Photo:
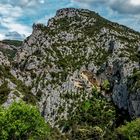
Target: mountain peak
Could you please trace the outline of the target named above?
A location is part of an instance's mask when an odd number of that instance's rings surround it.
[[[91,11],[87,9],[73,8],[63,8],[58,10],[57,10],[55,18],[61,18],[66,17],[70,18],[71,16],[71,18],[77,16],[82,17],[80,16],[84,16],[87,17],[85,16],[89,17],[91,16],[92,17],[96,17],[94,18],[100,17],[99,14],[93,11]]]
[[[57,16],[68,15],[66,16],[71,15],[72,16],[73,14],[73,16],[79,13],[80,12],[92,13],[91,12],[91,11],[87,9],[83,9],[73,8],[64,8],[57,10],[56,15]]]
[[[14,58],[14,67],[11,74],[14,74],[14,78],[10,76],[11,85],[17,85],[17,87],[13,86],[11,90],[15,91],[15,89],[24,101],[39,104],[41,114],[53,125],[58,124],[62,118],[67,118],[72,110],[75,111],[74,108],[78,107],[79,104],[83,104],[87,99],[90,100],[93,86],[97,87],[103,96],[109,100],[112,100],[118,108],[129,111],[130,116],[140,116],[140,92],[139,88],[140,78],[140,60],[139,47],[140,34],[124,26],[109,21],[92,11],[83,9],[68,8],[64,8],[56,11],[56,16],[50,19],[47,26],[40,24],[33,24],[33,33],[24,41],[22,46]],[[15,77],[19,78],[16,82]],[[6,77],[9,78],[9,72]],[[0,79],[1,83],[4,81]],[[7,94],[6,100],[9,96]],[[18,84],[20,79],[20,85]],[[81,94],[83,90],[83,94]]]

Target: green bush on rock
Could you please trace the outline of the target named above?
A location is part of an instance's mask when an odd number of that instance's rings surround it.
[[[110,90],[110,84],[108,80],[104,80],[103,83],[102,88],[107,91]]]
[[[7,100],[8,96],[8,95],[10,92],[10,90],[8,86],[8,82],[7,81],[3,81],[5,82],[1,85],[0,86],[0,104],[2,104]]]
[[[3,140],[27,140],[31,139],[34,140],[39,139],[37,140],[42,140],[46,139],[49,134],[49,128],[48,124],[46,124],[44,119],[41,116],[37,108],[31,105],[26,104],[22,101],[17,103],[15,101],[10,107],[6,108],[0,108],[0,139]]]

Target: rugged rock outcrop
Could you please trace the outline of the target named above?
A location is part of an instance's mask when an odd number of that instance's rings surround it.
[[[59,118],[66,118],[68,114],[70,106],[73,106],[73,111],[78,103],[79,101],[86,100],[90,95],[87,93],[92,89],[88,87],[88,83],[80,76],[81,72],[86,70],[96,75],[96,78],[101,80],[102,86],[107,81],[110,87],[104,88],[103,91],[105,92],[104,96],[111,99],[120,109],[128,110],[130,115],[133,116],[138,117],[140,113],[139,86],[132,90],[129,85],[131,82],[134,86],[136,81],[132,79],[136,72],[139,72],[139,57],[138,53],[140,34],[124,26],[109,21],[101,17],[97,13],[87,10],[81,9],[66,8],[57,11],[55,18],[50,19],[47,26],[40,24],[34,24],[32,34],[24,42],[22,47],[16,55],[15,59],[16,69],[15,64],[11,71],[12,74],[21,81],[28,90],[26,90],[20,87],[20,93],[25,92],[28,92],[22,95],[22,98],[27,101],[36,102],[39,106],[43,116],[52,123],[52,125],[59,121]],[[82,80],[81,84],[86,85],[85,88],[80,89],[74,86],[74,82],[72,79]],[[83,92],[83,89],[86,95],[78,94]],[[137,76],[137,81],[139,80]]]

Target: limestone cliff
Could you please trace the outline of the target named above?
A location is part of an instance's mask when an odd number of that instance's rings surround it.
[[[96,13],[88,10],[82,9],[67,8],[65,9],[61,9],[57,11],[56,16],[49,20],[47,26],[40,24],[34,24],[32,34],[24,40],[22,47],[17,52],[11,69],[10,70],[11,75],[20,81],[21,85],[17,86],[18,82],[15,83],[17,91],[19,91],[20,97],[27,102],[34,102],[39,105],[42,115],[54,125],[62,117],[66,118],[69,113],[69,109],[72,105],[74,110],[77,104],[83,100],[85,100],[89,97],[92,86],[89,81],[81,77],[81,71],[88,71],[95,75],[95,79],[89,79],[93,82],[95,81],[102,84],[101,90],[104,97],[113,101],[115,105],[122,109],[127,110],[131,116],[139,117],[140,113],[140,101],[139,97],[140,95],[139,84],[139,57],[140,33],[134,31],[124,26],[109,21],[103,18]],[[82,81],[84,88],[80,89],[75,86],[73,79]],[[103,86],[106,80],[109,84],[109,88],[107,89]],[[79,94],[81,90],[85,90],[86,95]]]

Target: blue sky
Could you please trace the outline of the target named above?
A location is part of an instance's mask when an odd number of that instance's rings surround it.
[[[10,35],[12,36],[12,32],[13,32],[15,36],[15,31],[19,34],[27,36],[31,34],[32,30],[32,24],[35,23],[42,23],[47,24],[48,19],[54,16],[56,12],[58,9],[67,7],[84,8],[89,9],[97,12],[102,16],[112,21],[114,21],[132,28],[138,31],[140,31],[140,0],[0,0],[0,40],[6,38],[10,31]]]

